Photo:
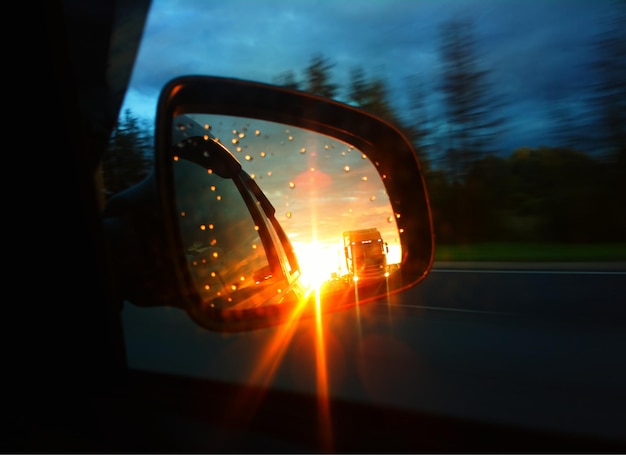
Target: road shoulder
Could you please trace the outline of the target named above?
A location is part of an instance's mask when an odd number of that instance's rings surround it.
[[[619,272],[626,272],[626,261],[586,262],[532,262],[486,261],[434,261],[432,268],[434,270],[464,269],[471,270],[538,270],[547,271],[551,270],[558,271],[596,271]]]

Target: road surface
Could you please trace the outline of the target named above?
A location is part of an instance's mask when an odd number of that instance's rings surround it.
[[[247,333],[225,334],[211,333],[195,325],[182,311],[170,308],[140,308],[126,304],[123,314],[129,364],[133,368],[243,383],[268,384],[288,390],[329,393],[329,395],[459,417],[561,431],[605,438],[626,444],[626,308],[626,272],[619,270],[538,270],[528,266],[526,270],[448,268],[437,265],[423,283],[390,299],[327,315],[318,323],[313,318],[291,327],[284,326]]]

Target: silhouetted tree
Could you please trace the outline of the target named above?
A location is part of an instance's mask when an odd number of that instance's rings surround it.
[[[604,203],[606,199],[605,188],[606,170],[598,160],[585,153],[569,149],[543,147],[535,149],[525,148],[516,150],[507,161],[509,167],[507,183],[508,187],[502,190],[509,198],[509,211],[517,220],[518,224],[526,224],[528,239],[551,242],[592,242],[606,239],[613,215],[607,212]]]
[[[377,77],[367,78],[362,68],[358,66],[352,68],[350,74],[350,81],[348,89],[348,102],[361,108],[385,120],[393,125],[405,134],[416,150],[419,159],[423,169],[427,168],[428,164],[427,157],[423,150],[420,146],[420,142],[423,136],[421,130],[417,129],[416,125],[407,123],[402,120],[398,114],[396,108],[391,101],[386,82],[383,78]]]
[[[350,69],[350,75],[347,99],[350,103],[359,107],[363,106],[367,103],[368,93],[367,95],[368,87],[368,83],[363,68],[360,66],[355,66]]]
[[[338,86],[331,82],[332,78],[331,71],[334,66],[328,59],[320,54],[312,56],[311,63],[305,68],[305,79],[303,89],[308,92],[329,98],[334,98],[337,92]]]
[[[128,108],[116,126],[110,140],[109,147],[102,160],[102,170],[105,196],[105,200],[115,194],[134,185],[144,179],[151,171],[153,162],[152,155],[152,135],[148,128],[140,129],[138,118],[133,116]]]
[[[443,67],[441,87],[446,108],[446,121],[448,132],[448,140],[446,157],[447,167],[453,179],[463,180],[470,163],[490,152],[493,140],[501,131],[504,121],[498,103],[490,95],[488,80],[489,72],[481,67],[475,48],[473,25],[469,20],[455,20],[442,24],[440,53]]]
[[[398,126],[400,122],[396,113],[389,99],[388,91],[384,80],[378,77],[367,79],[363,70],[361,67],[355,67],[351,69],[350,78],[350,84],[348,90],[348,100],[353,104]]]
[[[626,2],[618,2],[614,14],[608,18],[606,26],[597,36],[593,44],[595,58],[591,65],[597,81],[593,89],[592,104],[595,112],[596,130],[599,134],[599,145],[613,155],[626,153]]]
[[[409,127],[413,130],[421,151],[422,155],[427,156],[429,163],[437,160],[437,156],[439,151],[439,143],[432,138],[432,121],[431,116],[428,110],[428,103],[426,98],[423,78],[419,74],[414,74],[405,79],[407,86],[407,97],[409,118],[405,121]]]
[[[275,77],[274,77],[272,82],[276,85],[278,85],[298,90],[301,84],[299,83],[295,74],[293,70],[287,70]]]
[[[597,142],[608,167],[607,180],[601,184],[607,191],[601,202],[606,205],[606,211],[613,214],[612,224],[607,229],[614,230],[620,241],[626,240],[626,1],[615,2],[613,13],[608,19],[605,27],[594,42],[594,59],[592,66],[597,82],[593,89],[592,105],[594,114],[594,130],[598,133]]]

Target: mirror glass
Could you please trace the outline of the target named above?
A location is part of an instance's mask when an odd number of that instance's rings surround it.
[[[221,309],[245,309],[282,302],[286,299],[300,299],[315,289],[322,298],[341,295],[354,302],[355,289],[385,289],[400,265],[402,256],[397,220],[376,167],[360,150],[329,136],[283,124],[254,119],[202,113],[179,116],[173,120],[172,150],[174,184],[181,239],[194,285],[204,304]]]

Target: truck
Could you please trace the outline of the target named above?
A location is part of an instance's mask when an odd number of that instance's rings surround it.
[[[350,277],[355,281],[367,281],[384,279],[388,276],[387,263],[388,244],[384,242],[378,229],[374,228],[368,228],[366,229],[351,230],[343,232],[343,244],[347,270]]]

